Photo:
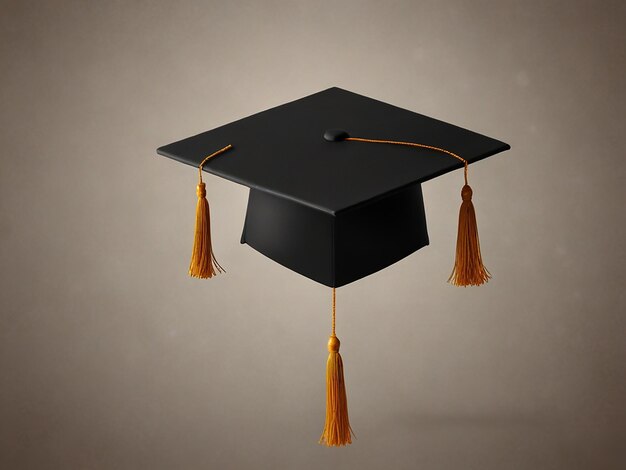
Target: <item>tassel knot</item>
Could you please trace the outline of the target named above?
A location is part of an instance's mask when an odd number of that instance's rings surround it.
[[[469,185],[465,184],[462,189],[461,193],[462,199],[462,201],[466,202],[467,201],[471,201],[473,193],[472,189]]]
[[[197,196],[200,198],[205,198],[206,196],[206,187],[205,183],[202,182],[197,185]]]
[[[328,345],[328,349],[329,353],[338,353],[339,351],[340,346],[340,342],[338,338],[334,335],[331,335],[329,338]]]

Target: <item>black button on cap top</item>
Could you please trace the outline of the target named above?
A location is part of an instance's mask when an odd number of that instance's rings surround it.
[[[324,133],[323,138],[327,141],[334,142],[342,141],[351,136],[345,130],[339,129],[327,129]]]

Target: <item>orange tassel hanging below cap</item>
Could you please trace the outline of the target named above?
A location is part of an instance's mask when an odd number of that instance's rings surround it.
[[[199,182],[197,186],[197,193],[198,199],[196,211],[196,219],[194,243],[191,260],[189,268],[189,275],[193,277],[205,279],[211,278],[219,273],[225,272],[215,258],[212,247],[210,225],[210,210],[208,202],[206,198],[206,186],[202,179],[202,173],[203,165],[210,159],[233,147],[229,145],[206,157],[199,165]]]
[[[478,286],[487,282],[491,278],[491,274],[483,264],[479,240],[475,211],[472,201],[472,196],[473,192],[471,188],[467,183],[467,162],[465,165],[465,184],[461,190],[462,202],[459,214],[459,219],[455,263],[453,270],[448,281],[456,286]]]
[[[332,291],[332,332],[328,342],[328,346],[329,356],[327,362],[327,370],[326,385],[327,391],[325,427],[318,443],[328,446],[342,446],[352,444],[351,435],[353,432],[350,426],[348,414],[347,402],[342,359],[339,353],[340,342],[335,333],[335,298],[336,300],[335,287]]]

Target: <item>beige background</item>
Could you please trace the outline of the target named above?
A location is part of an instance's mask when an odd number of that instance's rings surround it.
[[[0,182],[0,469],[387,469],[626,469],[626,301],[624,92],[626,10],[623,2],[463,1],[444,2],[236,2],[2,2],[0,18],[0,135],[2,152]],[[424,185],[431,245],[382,272],[339,290],[338,334],[342,342],[355,444],[341,451],[316,445],[324,418],[324,374],[331,291],[285,269],[238,242],[246,205],[246,188],[209,176],[217,254],[229,273],[207,283],[186,278],[194,217],[196,176],[192,169],[155,155],[155,147],[335,85],[497,137],[513,145],[512,151],[476,164],[470,169],[486,261],[495,279],[482,289],[457,289],[445,284],[452,262],[461,173],[450,174]]]

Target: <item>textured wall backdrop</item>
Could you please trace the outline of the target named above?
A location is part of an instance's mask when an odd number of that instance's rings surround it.
[[[625,139],[626,8],[623,1],[456,1],[247,2],[229,1],[1,2],[0,21],[0,257],[0,468],[7,469],[483,469],[626,469],[626,358]],[[208,178],[217,254],[229,273],[207,283],[186,278],[194,219],[196,173],[190,168],[155,155],[155,147],[331,86],[338,86],[491,135],[510,143],[514,149],[471,167],[485,259],[495,278],[482,289],[456,289],[445,283],[453,261],[460,173],[454,173],[423,185],[432,245],[380,273],[338,290],[338,322],[356,442],[349,449],[329,449],[316,445],[324,420],[324,377],[331,291],[285,269],[238,242],[246,205],[247,189],[214,177]]]

